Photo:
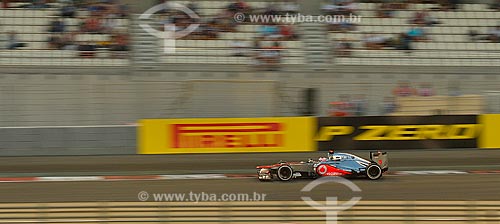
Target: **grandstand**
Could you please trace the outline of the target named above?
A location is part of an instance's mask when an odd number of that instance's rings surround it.
[[[416,96],[394,99],[400,105],[393,115],[472,114],[500,111],[497,101],[500,75],[500,44],[485,39],[469,40],[469,31],[474,30],[483,36],[500,22],[500,12],[490,9],[486,3],[463,4],[455,11],[430,10],[429,14],[441,23],[425,28],[429,41],[412,43],[411,53],[389,47],[369,50],[364,43],[366,34],[392,38],[412,27],[409,21],[419,10],[437,8],[435,4],[409,3],[405,9],[394,10],[393,18],[381,18],[377,15],[379,3],[358,3],[357,15],[362,18],[352,31],[329,31],[326,23],[301,23],[291,25],[298,37],[287,39],[262,39],[261,46],[270,46],[279,41],[282,47],[279,71],[260,69],[255,57],[255,39],[261,35],[263,24],[247,22],[235,24],[234,28],[218,32],[216,37],[190,36],[176,40],[175,53],[163,54],[163,41],[145,32],[138,24],[145,23],[137,16],[144,10],[134,12],[125,17],[113,18],[114,30],[130,34],[129,50],[116,55],[111,49],[114,32],[81,32],[81,18],[91,18],[91,12],[85,7],[77,8],[75,18],[63,18],[67,33],[75,34],[73,48],[56,49],[47,42],[55,33],[50,31],[51,23],[61,19],[62,1],[51,1],[48,8],[21,8],[27,1],[11,1],[9,8],[0,8],[0,38],[1,98],[0,123],[9,126],[38,125],[78,125],[134,123],[138,118],[165,117],[289,116],[302,115],[305,103],[304,90],[313,88],[318,90],[316,115],[327,115],[330,102],[337,101],[341,95],[363,95],[367,106],[363,115],[383,115],[380,105],[385,97],[392,96],[391,90],[402,80],[408,80],[414,86],[431,81],[435,92],[433,96]],[[205,22],[223,12],[232,1],[226,0],[196,0],[196,11]],[[271,4],[286,5],[293,1],[278,1],[248,0],[248,5],[257,13],[267,10]],[[16,31],[18,41],[27,45],[16,49],[6,49],[7,34]],[[349,54],[338,56],[335,47],[342,40],[352,43]],[[170,15],[158,15],[147,22],[159,28]],[[90,43],[97,46],[90,55],[82,53],[78,46]],[[454,82],[460,82],[460,96],[451,93],[449,85]],[[298,1],[302,8],[309,1]],[[174,1],[188,6],[189,1]],[[246,52],[236,57],[235,52]],[[157,1],[146,1],[152,4]]]
[[[113,58],[112,52],[107,49],[108,47],[102,45],[110,44],[112,40],[112,33],[93,33],[81,32],[81,24],[85,18],[90,18],[89,11],[81,8],[76,11],[76,16],[63,18],[60,14],[62,5],[58,3],[50,3],[50,7],[46,8],[26,8],[27,2],[10,3],[10,8],[4,8],[0,9],[0,31],[4,37],[0,38],[2,45],[0,48],[0,64],[5,65],[72,65],[84,66],[107,65],[124,66],[128,64],[128,60],[121,58]],[[60,32],[51,32],[51,23],[56,20],[60,20],[64,21],[65,27],[64,33],[75,34],[72,41],[73,48],[61,49],[54,49],[50,47],[49,40]],[[25,47],[14,50],[10,50],[6,49],[8,32],[17,32],[17,37],[18,41],[26,44]],[[78,46],[82,45],[85,43],[91,43],[98,46],[95,52],[95,56],[88,58],[82,58],[79,54]],[[114,32],[128,32],[129,20],[125,18],[117,18],[113,20]]]
[[[396,10],[394,18],[378,18],[376,13],[379,3],[360,3],[357,12],[361,19],[355,31],[341,33],[332,31],[328,34],[332,42],[326,42],[327,46],[321,46],[330,56],[335,64],[358,65],[405,65],[496,66],[500,61],[500,44],[484,41],[470,42],[468,34],[471,30],[484,34],[499,23],[500,12],[489,9],[487,4],[464,4],[462,8],[456,11],[429,11],[430,15],[437,19],[441,23],[434,26],[425,28],[430,40],[425,42],[417,42],[413,44],[414,51],[410,54],[405,52],[385,49],[377,50],[368,50],[363,47],[362,40],[367,33],[379,35],[389,38],[407,31],[412,26],[408,22],[414,13],[423,9],[432,9],[438,6],[431,4],[409,4],[408,9]],[[53,8],[39,9],[19,9],[14,7],[0,10],[2,32],[17,30],[19,39],[27,43],[27,47],[17,51],[1,51],[2,64],[34,64],[38,65],[63,64],[93,65],[97,64],[110,65],[125,65],[128,60],[120,59],[110,59],[110,52],[98,50],[96,58],[83,60],[75,56],[75,52],[63,50],[48,50],[47,41],[51,35],[48,31],[49,25],[59,12],[58,3],[52,3]],[[259,34],[259,24],[251,23],[238,24],[233,32],[222,32],[217,39],[183,39],[176,42],[176,55],[160,55],[161,62],[174,63],[241,64],[245,65],[252,64],[252,57],[232,57],[234,42],[238,42],[250,51],[254,41]],[[282,41],[284,50],[282,64],[306,64],[306,55],[310,47],[299,40]],[[230,1],[198,1],[197,12],[203,18],[214,18],[228,5]],[[348,57],[335,57],[328,49],[333,49],[334,41],[346,39],[353,43],[352,54]],[[89,34],[78,34],[76,42],[105,42],[110,40],[109,35]],[[66,18],[64,20],[68,27],[68,32],[77,31],[80,23],[79,18]],[[251,1],[247,4],[257,11],[269,7],[269,2],[261,1]],[[127,30],[130,24],[129,19],[116,19],[116,26],[120,29]],[[295,24],[298,33],[306,35],[303,24]],[[88,11],[79,9],[77,13],[78,17],[88,17]],[[265,40],[261,45],[271,45],[273,41]],[[188,5],[189,1],[175,1],[182,4]],[[161,46],[163,41],[159,40],[157,45]]]
[[[413,115],[417,116],[422,115],[428,116],[430,115],[451,114],[456,115],[481,114],[484,110],[484,99],[479,95],[465,95],[461,96],[444,96],[422,97],[410,97],[398,98],[399,110],[391,115],[399,115],[397,116],[405,115],[409,116]]]
[[[337,63],[357,65],[361,64],[376,65],[438,65],[461,66],[497,66],[500,62],[500,44],[487,41],[471,41],[468,35],[471,30],[484,34],[490,29],[500,24],[500,11],[491,10],[487,4],[464,4],[461,9],[454,11],[429,11],[430,16],[434,17],[441,24],[425,28],[430,40],[425,42],[418,42],[412,47],[416,50],[412,54],[390,50],[364,50],[361,42],[363,34],[372,33],[384,36],[395,36],[400,33],[408,31],[411,26],[408,22],[416,11],[425,9],[429,10],[439,7],[435,4],[409,4],[407,9],[395,11],[395,16],[391,18],[380,18],[375,15],[377,3],[360,3],[358,12],[362,17],[361,23],[357,24],[358,28],[355,32],[339,33],[330,33],[330,38],[336,41],[346,37],[354,42],[354,52],[351,57],[334,59]]]

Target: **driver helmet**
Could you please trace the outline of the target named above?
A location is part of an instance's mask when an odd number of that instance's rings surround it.
[[[328,156],[330,160],[331,159],[332,161],[334,153],[334,149],[330,149],[328,152]]]
[[[327,158],[323,157],[321,157],[317,160],[321,162],[326,162],[327,160]]]
[[[342,157],[337,155],[338,156],[332,156],[331,155],[330,160],[335,161],[339,161],[343,158]]]

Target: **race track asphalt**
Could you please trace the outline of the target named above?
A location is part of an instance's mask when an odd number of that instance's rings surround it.
[[[354,193],[345,186],[337,184],[327,184],[321,185],[309,192],[301,192],[301,189],[311,180],[298,180],[290,182],[266,182],[262,183],[255,179],[191,180],[118,181],[98,182],[50,182],[28,183],[0,183],[0,194],[1,202],[71,202],[94,201],[138,201],[138,192],[145,191],[150,194],[159,193],[180,193],[189,194],[190,192],[220,195],[226,193],[248,193],[253,196],[253,192],[260,194],[266,194],[266,200],[300,200],[300,196],[309,196],[316,200],[325,200],[326,196],[337,197],[341,200],[348,200],[354,196],[361,196],[365,200],[429,200],[433,201],[454,200],[491,200],[500,201],[498,190],[500,186],[500,175],[495,174],[481,175],[447,175],[425,176],[388,176],[378,181],[358,180],[352,180],[363,191]]]
[[[289,161],[304,161],[310,158],[316,159],[321,156],[326,156],[326,152],[312,152],[308,153],[266,153],[254,154],[250,153],[230,154],[195,154],[173,155],[134,155],[112,156],[71,156],[21,157],[0,157],[0,175],[4,176],[34,174],[47,174],[51,175],[58,174],[111,174],[120,173],[133,174],[137,173],[144,174],[164,174],[212,172],[225,172],[233,173],[253,171],[256,165],[274,164],[280,160]],[[437,169],[500,170],[500,150],[462,149],[464,150],[401,150],[388,152],[391,170],[433,170]],[[369,156],[369,151],[342,151],[353,153],[365,158]]]
[[[311,180],[298,180],[290,182],[280,182],[262,183],[254,178],[210,180],[162,180],[140,181],[111,181],[0,183],[0,202],[52,202],[75,201],[138,201],[137,194],[141,191],[152,193],[212,193],[216,194],[231,193],[262,193],[267,195],[265,200],[300,200],[300,196],[310,196],[317,200],[324,200],[326,196],[338,196],[340,200],[347,200],[353,196],[362,196],[364,200],[500,200],[500,174],[452,174],[450,175],[389,175],[378,181],[370,181],[362,179],[356,179],[352,181],[361,188],[362,192],[354,194],[346,187],[336,184],[324,184],[309,192],[299,192]],[[307,153],[230,154],[178,155],[95,156],[65,157],[0,157],[1,176],[47,176],[90,175],[118,175],[175,174],[202,173],[244,173],[255,172],[254,166],[274,163],[281,159],[291,161],[319,157],[325,153],[313,152]],[[413,150],[389,151],[391,170],[500,170],[500,150],[472,150],[429,150],[419,151]],[[368,156],[368,151],[359,151],[355,153],[362,156]]]

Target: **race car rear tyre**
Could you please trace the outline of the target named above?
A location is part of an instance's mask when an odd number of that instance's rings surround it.
[[[293,170],[290,166],[286,165],[282,165],[284,166],[280,166],[277,171],[277,176],[279,180],[284,181],[288,181],[292,179],[293,177]]]
[[[382,170],[379,165],[374,164],[372,164],[367,167],[366,172],[367,177],[371,180],[375,180],[379,179],[382,175]]]

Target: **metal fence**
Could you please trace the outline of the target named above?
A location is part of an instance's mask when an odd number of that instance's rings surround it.
[[[8,223],[159,223],[323,223],[327,220],[325,212],[317,210],[309,206],[302,201],[268,201],[264,202],[200,202],[196,203],[176,202],[96,202],[74,203],[0,203],[0,216],[1,222]],[[341,223],[395,223],[452,223],[456,224],[467,223],[500,223],[500,201],[362,201],[348,210],[338,212],[337,220]],[[336,217],[330,216],[328,220],[333,221]]]

